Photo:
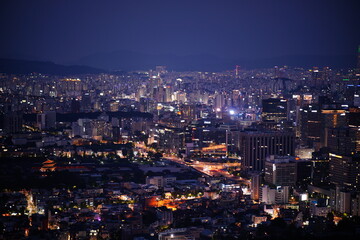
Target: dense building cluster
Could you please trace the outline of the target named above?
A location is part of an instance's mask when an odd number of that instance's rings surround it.
[[[0,74],[0,239],[132,239],[136,240],[205,239],[323,239],[333,236],[353,238],[360,237],[360,69],[335,70],[328,67],[307,69],[284,66],[267,69],[243,69],[237,65],[235,70],[223,72],[176,72],[167,70],[165,66],[157,66],[155,70],[59,76],[36,73],[20,75]]]

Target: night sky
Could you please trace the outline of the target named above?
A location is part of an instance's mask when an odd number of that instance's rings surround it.
[[[353,55],[360,43],[360,1],[354,0],[301,0],[296,1],[282,0],[217,0],[169,0],[165,1],[149,0],[50,0],[2,0],[0,4],[0,57],[6,57],[49,60],[61,63],[74,62],[78,59],[91,54],[124,50],[150,54],[174,54],[178,55],[209,54],[225,58],[259,58],[301,54],[316,55]]]

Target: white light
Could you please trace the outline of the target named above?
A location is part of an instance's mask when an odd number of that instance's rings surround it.
[[[231,110],[229,111],[230,115],[235,115],[235,111],[233,110]]]
[[[302,194],[300,194],[300,197],[301,201],[307,201],[308,199],[308,194],[306,193]]]

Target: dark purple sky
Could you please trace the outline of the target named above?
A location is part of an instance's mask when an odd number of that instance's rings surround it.
[[[127,50],[145,53],[169,53],[181,55],[205,53],[228,58],[257,58],[299,54],[333,55],[354,54],[360,41],[360,7],[359,0],[251,0],[133,0],[1,0],[0,5],[0,57],[24,57],[51,60],[57,62],[69,62],[90,54],[120,50]]]

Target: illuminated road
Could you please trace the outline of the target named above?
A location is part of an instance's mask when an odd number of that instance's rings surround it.
[[[165,155],[164,158],[173,162],[184,165],[189,166],[200,172],[209,176],[222,177],[227,178],[225,179],[241,182],[247,182],[246,180],[240,177],[235,176],[224,170],[222,169],[229,167],[239,167],[240,169],[240,163],[223,163],[203,162],[197,161],[187,162],[182,159],[172,156],[169,155]]]
[[[169,154],[165,154],[163,158],[165,159],[182,165],[191,167],[199,172],[200,172],[208,176],[223,177],[229,180],[233,180],[233,181],[245,183],[247,184],[248,182],[247,180],[240,177],[234,176],[224,169],[231,167],[240,168],[242,164],[238,163],[224,163],[208,162],[204,162],[193,160],[190,162],[186,162],[185,160]],[[140,152],[144,152],[153,151],[154,153],[154,149],[151,149],[145,146],[144,144],[136,143],[135,146],[139,151]]]

